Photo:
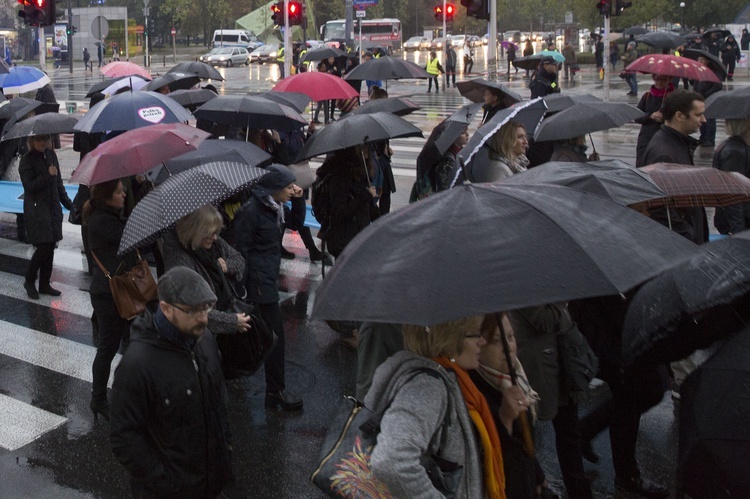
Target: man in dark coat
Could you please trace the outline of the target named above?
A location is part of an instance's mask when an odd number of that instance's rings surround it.
[[[530,84],[531,95],[531,99],[533,99],[560,92],[560,88],[558,82],[558,64],[553,57],[547,56],[541,59],[539,69],[536,76]]]
[[[183,267],[175,267],[162,276],[158,284],[159,303],[155,310],[149,309],[136,319],[131,328],[131,341],[115,373],[111,400],[110,441],[114,455],[130,474],[133,497],[192,498],[212,498],[234,486],[231,465],[231,439],[228,422],[227,397],[218,348],[213,334],[207,329],[209,312],[217,298],[206,281],[193,270]]]
[[[693,165],[693,153],[699,142],[689,135],[695,133],[706,120],[704,114],[705,106],[703,97],[699,94],[683,90],[674,92],[666,97],[662,112],[664,124],[654,135],[645,150],[643,164],[648,165],[660,162]],[[669,209],[669,216],[664,208],[650,210],[651,218],[674,230],[697,244],[708,241],[707,221],[704,208]]]

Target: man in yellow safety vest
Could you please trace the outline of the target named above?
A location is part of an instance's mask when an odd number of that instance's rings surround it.
[[[439,93],[439,89],[438,76],[444,72],[443,68],[438,60],[436,52],[432,51],[430,54],[430,58],[426,65],[426,69],[427,73],[429,73],[431,77],[428,81],[428,89],[427,93],[431,93],[432,84],[434,80],[436,91],[436,93]]]

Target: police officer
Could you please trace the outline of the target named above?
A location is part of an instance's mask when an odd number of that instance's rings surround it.
[[[531,99],[539,97],[543,97],[547,95],[560,92],[560,88],[558,82],[558,64],[553,57],[547,56],[541,59],[539,68],[536,76],[532,81],[530,85],[531,95]]]

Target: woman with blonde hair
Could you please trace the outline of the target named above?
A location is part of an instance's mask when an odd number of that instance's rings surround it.
[[[505,480],[500,441],[491,411],[485,399],[471,380],[467,372],[478,367],[481,348],[485,342],[480,333],[481,315],[426,327],[410,325],[403,325],[404,350],[393,355],[376,370],[371,387],[365,399],[365,405],[375,411],[387,406],[382,418],[377,443],[373,451],[371,461],[373,476],[386,485],[392,497],[444,497],[448,491],[436,488],[421,461],[428,456],[437,456],[462,468],[452,498],[505,498]]]
[[[726,127],[729,137],[716,149],[713,159],[713,167],[723,171],[736,172],[750,178],[750,119],[726,119]],[[750,228],[750,203],[740,203],[728,206],[715,208],[714,224],[721,234],[733,235]]]
[[[487,149],[488,159],[480,162],[476,160],[472,170],[473,182],[495,182],[526,170],[529,162],[525,154],[528,147],[528,140],[525,128],[520,122],[510,121],[500,128],[487,142],[483,147]]]

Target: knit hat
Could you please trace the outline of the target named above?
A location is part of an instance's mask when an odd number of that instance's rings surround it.
[[[164,301],[170,304],[183,304],[189,307],[203,305],[216,302],[217,298],[206,281],[195,271],[186,267],[174,267],[162,275],[158,282],[158,296],[160,301]]]
[[[552,56],[544,56],[540,61],[540,65],[551,64],[558,64]]]

